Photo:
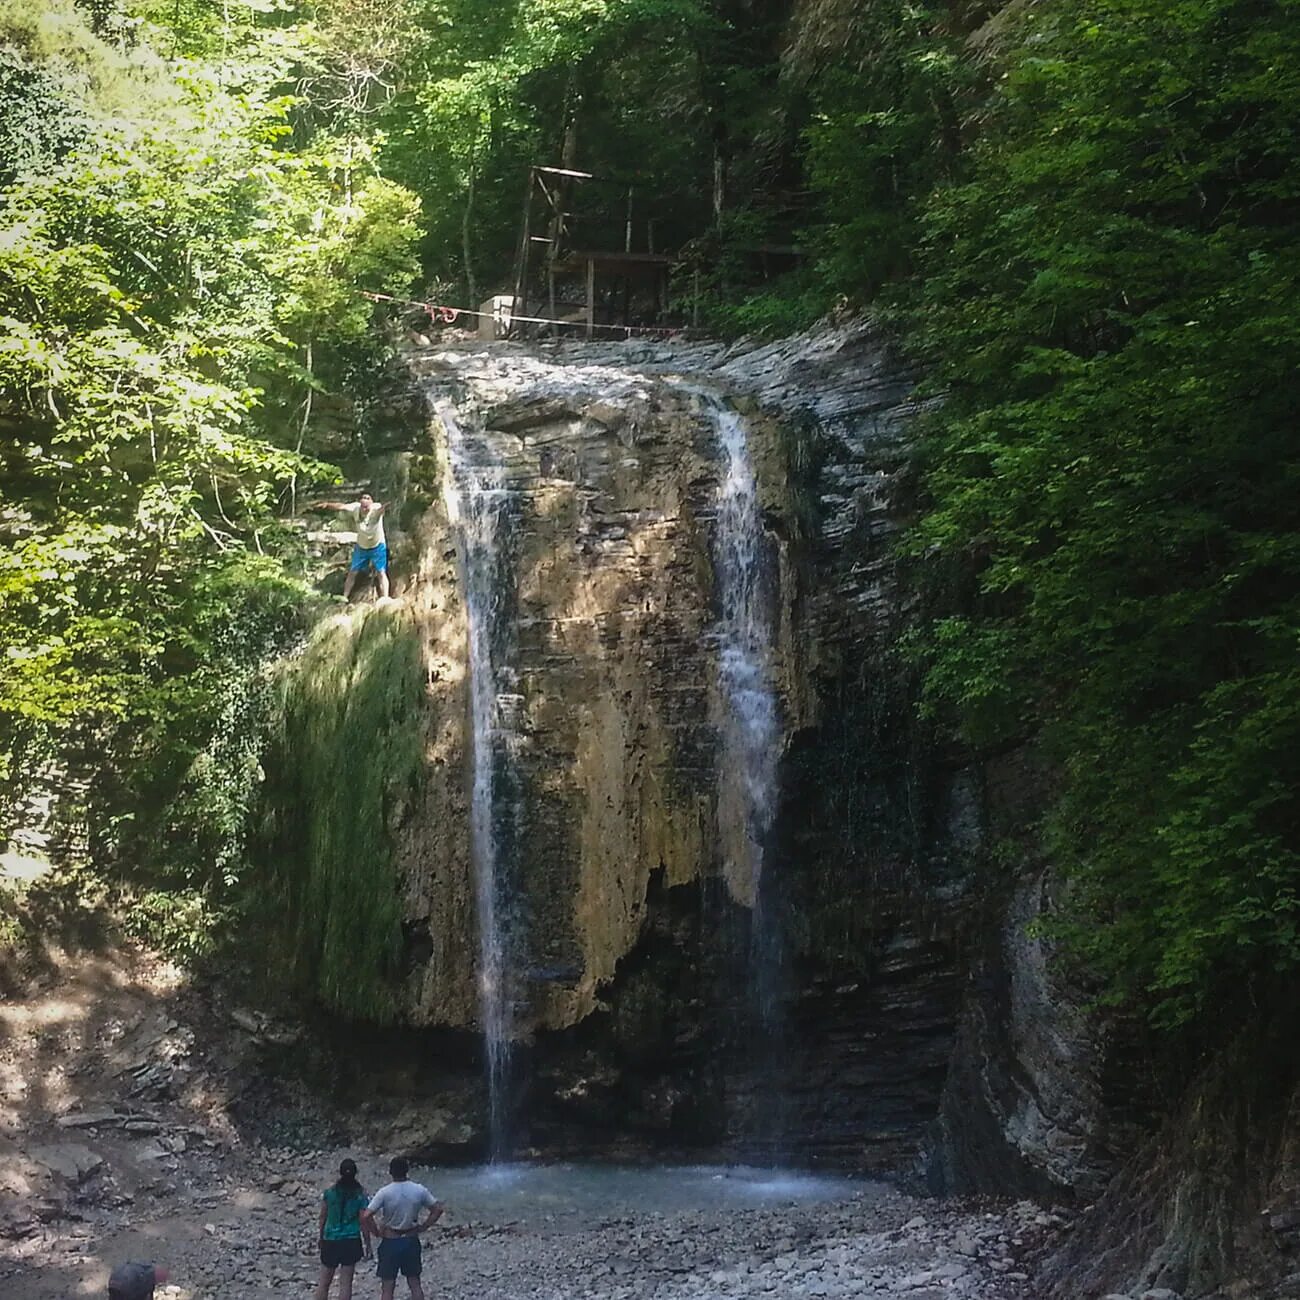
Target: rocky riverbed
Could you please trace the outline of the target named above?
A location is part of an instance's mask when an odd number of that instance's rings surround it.
[[[459,1300],[642,1300],[723,1300],[727,1297],[910,1297],[914,1300],[1006,1300],[1034,1295],[1024,1259],[1036,1241],[1060,1221],[1027,1202],[1003,1207],[923,1201],[874,1185],[811,1204],[776,1197],[760,1207],[725,1206],[596,1215],[588,1205],[573,1209],[553,1192],[535,1207],[523,1196],[481,1214],[454,1204],[430,1237],[426,1258],[431,1293]],[[309,1293],[315,1278],[315,1209],[337,1152],[313,1157],[252,1151],[219,1159],[204,1154],[175,1156],[155,1184],[124,1195],[112,1162],[78,1154],[97,1151],[89,1142],[36,1148],[31,1158],[52,1164],[70,1192],[55,1214],[45,1205],[24,1222],[21,1210],[8,1220],[0,1267],[2,1294],[28,1300],[100,1293],[111,1264],[125,1258],[153,1258],[171,1267],[173,1281],[161,1294],[179,1300],[259,1299]],[[372,1183],[380,1178],[381,1160],[363,1153],[360,1163]],[[370,1265],[362,1264],[357,1293],[377,1292]],[[438,1190],[438,1170],[416,1172]]]
[[[315,1237],[318,1197],[345,1153],[356,1157],[368,1187],[382,1182],[388,1155],[358,1140],[352,1147],[267,1145],[266,1134],[234,1120],[254,1067],[248,1045],[274,1030],[212,994],[197,994],[163,963],[132,953],[68,962],[25,997],[0,1004],[0,1294],[7,1300],[55,1300],[103,1294],[110,1266],[127,1258],[156,1259],[172,1269],[169,1300],[258,1300],[311,1293],[316,1273]],[[881,1183],[716,1169],[521,1167],[504,1170],[416,1170],[451,1207],[429,1240],[428,1269],[432,1295],[479,1300],[632,1300],[714,1300],[753,1296],[965,1298],[1003,1300],[1034,1295],[1029,1259],[1042,1236],[1067,1229],[1061,1216],[1026,1202],[1004,1204],[915,1199]],[[357,1295],[379,1290],[369,1266],[362,1267]]]

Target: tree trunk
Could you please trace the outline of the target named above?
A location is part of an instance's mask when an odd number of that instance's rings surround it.
[[[471,141],[468,165],[468,176],[467,193],[462,216],[462,249],[464,273],[471,308],[477,309],[480,301],[477,283],[473,265],[472,243],[473,212],[475,197],[477,132]]]

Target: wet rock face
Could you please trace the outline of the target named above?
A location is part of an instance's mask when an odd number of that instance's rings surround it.
[[[530,1111],[542,1136],[615,1129],[678,1145],[743,1137],[771,1086],[746,1060],[744,965],[752,900],[726,873],[734,854],[722,832],[716,533],[722,450],[701,387],[744,413],[762,512],[761,583],[771,609],[770,671],[781,723],[775,813],[763,856],[764,904],[781,916],[784,1120],[806,1157],[895,1164],[935,1113],[959,1011],[969,855],[981,832],[972,779],[935,754],[910,705],[911,684],[888,655],[903,618],[889,545],[909,507],[907,427],[918,411],[912,374],[860,326],[757,349],[593,344],[542,356],[504,345],[419,350],[410,361],[430,408],[443,497],[426,512],[412,602],[426,630],[428,763],[396,836],[407,890],[408,1021],[467,1029],[478,1024],[470,820],[465,590],[448,504],[448,421],[502,482],[503,627],[495,652],[502,756],[495,824],[512,904],[511,1006],[523,1039],[535,1038]]]
[[[446,353],[417,359],[432,399],[450,401],[479,462],[501,469],[506,503],[496,547],[505,553],[500,600],[510,604],[493,651],[504,770],[494,815],[516,940],[509,976],[521,1021],[559,1028],[583,1018],[642,927],[649,873],[662,869],[674,884],[696,879],[712,866],[714,755],[707,520],[715,483],[708,428],[683,390],[598,367],[556,368],[521,357]],[[419,989],[414,1017],[436,1023],[469,1024],[477,1015],[471,914],[453,903],[473,896],[464,793],[447,789],[442,819],[461,823],[457,878],[427,892],[430,940],[441,954],[453,934],[458,962],[441,962],[438,978]],[[450,721],[464,716],[467,664],[442,646],[430,713]],[[432,576],[433,623],[441,612],[464,625],[462,577],[450,567]],[[448,787],[466,770],[470,740],[461,721],[459,735],[440,751]],[[406,827],[414,888],[420,889],[423,818]],[[426,548],[454,554],[457,538],[438,510]]]

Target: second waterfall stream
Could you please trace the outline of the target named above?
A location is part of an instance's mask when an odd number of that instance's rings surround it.
[[[731,901],[714,919],[721,947],[736,954],[730,1003],[737,1008],[738,1047],[759,1099],[752,1129],[758,1143],[772,1152],[779,1146],[782,928],[766,866],[775,813],[782,737],[780,702],[775,684],[776,566],[773,543],[766,532],[746,417],[711,389],[666,379],[664,385],[707,432],[708,457],[716,474],[707,544],[712,557],[713,712],[708,725],[716,739],[716,817],[712,854]],[[470,850],[477,935],[478,1018],[484,1044],[491,1159],[509,1160],[516,1044],[532,1030],[521,1008],[529,985],[534,935],[524,933],[530,863],[522,856],[533,811],[517,767],[520,701],[512,650],[518,634],[519,577],[512,539],[536,504],[510,484],[511,435],[487,432],[444,397],[434,403],[447,437],[444,495],[456,546],[466,621]]]
[[[781,1010],[782,933],[778,909],[773,904],[773,882],[766,877],[769,838],[776,811],[781,736],[779,702],[772,672],[775,634],[773,572],[745,416],[710,390],[692,389],[716,432],[723,459],[718,480],[716,531],[713,544],[717,607],[719,726],[721,745],[718,780],[718,826],[723,869],[732,896],[750,908],[749,942],[744,974],[750,1014],[749,1066],[761,1080],[756,1090],[762,1101],[754,1138],[774,1149],[781,1143],[782,1090],[776,1083],[784,1025]]]

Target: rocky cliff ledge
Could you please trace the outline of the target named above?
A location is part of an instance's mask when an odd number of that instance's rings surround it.
[[[327,684],[299,704],[318,748],[320,707],[337,708],[339,671],[368,686],[388,764],[389,794],[323,829],[336,840],[365,817],[383,822],[336,861],[391,853],[399,881],[403,950],[394,961],[397,1021],[444,1037],[439,1058],[467,1066],[483,1021],[473,825],[484,780],[493,788],[487,817],[502,877],[500,1001],[522,1062],[510,1104],[539,1148],[782,1145],[785,1155],[868,1168],[912,1168],[933,1129],[932,1181],[940,1187],[1064,1192],[1102,1179],[1111,1159],[1098,1079],[1076,1069],[1093,1048],[1086,1019],[1063,1031],[1040,947],[1022,937],[1034,895],[983,862],[987,828],[1011,826],[1035,798],[1032,765],[1013,756],[978,763],[935,742],[915,705],[913,681],[895,646],[917,596],[902,589],[890,544],[912,509],[911,426],[922,410],[913,371],[861,323],[761,347],[637,344],[535,348],[470,342],[413,348],[408,360],[427,419],[425,443],[407,456],[403,603],[394,609],[342,616],[315,671]],[[743,417],[760,512],[751,579],[770,613],[765,657],[777,718],[759,901],[776,941],[770,993],[781,1008],[766,1054],[754,1051],[754,890],[736,841],[751,830],[729,810],[719,623],[720,406]],[[491,702],[490,763],[474,768],[471,644],[467,598],[474,583],[490,628]],[[461,500],[467,471],[489,487],[492,537],[472,541]],[[290,791],[286,804],[348,811],[352,791]],[[356,894],[340,890],[319,923],[327,947],[339,930],[328,909],[352,909]],[[419,750],[408,776],[392,733],[405,727]],[[366,743],[347,709],[333,748]],[[285,841],[284,856],[318,841],[309,829]]]

